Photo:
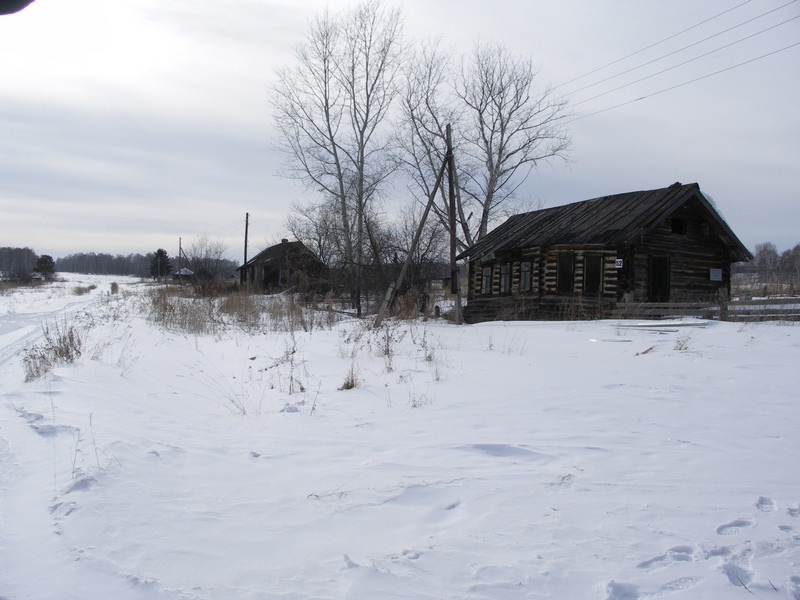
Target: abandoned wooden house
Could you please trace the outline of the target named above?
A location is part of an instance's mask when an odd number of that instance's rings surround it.
[[[461,257],[468,260],[468,305],[464,315],[468,322],[504,319],[569,318],[607,315],[621,303],[676,302],[716,302],[729,296],[731,264],[753,258],[696,183],[684,185],[676,183],[666,188],[617,194],[513,216],[468,249]]]
[[[264,249],[239,268],[241,283],[257,291],[276,292],[292,288],[302,291],[309,291],[323,287],[327,278],[327,268],[312,251],[299,241],[291,242],[284,238],[281,243]]]

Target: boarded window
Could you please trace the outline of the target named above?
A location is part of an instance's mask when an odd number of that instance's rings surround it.
[[[561,252],[557,254],[557,271],[556,292],[559,294],[572,294],[574,283],[574,254],[571,252]]]
[[[491,294],[492,272],[492,267],[482,267],[481,290],[481,294]]]
[[[532,262],[522,262],[520,265],[520,282],[519,286],[521,292],[529,292],[531,289],[531,280]]]
[[[585,256],[583,293],[589,295],[598,295],[602,293],[603,275],[603,256],[598,254],[589,254]]]
[[[502,265],[501,264],[500,277],[500,293],[510,293],[511,289],[511,265],[507,263]]]
[[[287,268],[281,268],[279,271],[278,286],[285,286],[289,284],[290,276],[290,270]]]

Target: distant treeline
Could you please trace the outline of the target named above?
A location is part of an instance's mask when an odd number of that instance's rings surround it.
[[[114,255],[103,253],[79,253],[71,254],[56,260],[56,271],[61,272],[69,272],[89,274],[118,275],[131,275],[144,278],[149,276],[150,266],[153,260],[154,253],[143,254]]]
[[[36,253],[30,248],[22,248],[0,247],[0,277],[26,281],[30,279],[33,269],[36,265],[37,257]]]
[[[753,262],[737,263],[734,267],[734,273],[747,276],[753,282],[765,284],[775,283],[796,284],[800,283],[800,242],[792,248],[779,253],[775,244],[771,242],[756,243]]]

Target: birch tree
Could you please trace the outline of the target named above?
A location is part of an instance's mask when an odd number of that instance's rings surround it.
[[[471,123],[465,133],[465,151],[474,167],[467,170],[467,180],[462,182],[462,190],[479,208],[479,221],[475,238],[481,239],[487,232],[490,221],[514,195],[536,165],[540,162],[565,155],[571,143],[562,123],[567,113],[567,100],[555,97],[549,86],[540,91],[535,90],[537,73],[530,58],[515,57],[506,47],[496,44],[476,44],[471,56],[464,63],[456,93],[466,107]]]
[[[327,12],[312,22],[306,40],[295,49],[295,64],[280,71],[272,100],[281,147],[288,154],[284,174],[300,181],[336,205],[344,244],[345,260],[352,276],[351,296],[360,315],[361,273],[364,257],[366,214],[392,169],[387,152],[388,145],[384,125],[395,93],[400,54],[401,20],[399,10],[385,10],[377,0],[368,0],[346,13],[335,16]]]
[[[464,111],[456,104],[451,85],[451,56],[442,50],[438,41],[423,44],[411,52],[404,72],[404,83],[401,98],[401,118],[397,136],[401,163],[423,199],[430,198],[437,176],[446,155],[446,130],[448,123],[455,132],[463,130]],[[473,242],[467,220],[464,216],[462,205],[459,201],[457,214],[458,240],[462,250]],[[439,189],[439,201],[431,206],[437,219],[449,232],[448,204],[444,185]]]
[[[541,88],[531,59],[516,57],[502,45],[476,44],[471,54],[463,59],[460,70],[454,72],[452,59],[435,44],[420,48],[406,70],[406,88],[403,97],[403,123],[400,134],[406,170],[424,197],[429,197],[437,169],[444,157],[446,123],[452,124],[459,189],[456,218],[458,243],[462,250],[485,235],[491,223],[515,209],[516,192],[539,162],[566,156],[570,146],[570,139],[563,124],[569,108],[566,99],[555,97],[549,87]],[[441,207],[436,214],[444,221]]]

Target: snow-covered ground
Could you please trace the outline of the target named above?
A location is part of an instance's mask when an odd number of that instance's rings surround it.
[[[67,282],[0,296],[0,597],[4,599],[205,599],[578,599],[583,600],[800,598],[800,327],[784,324],[682,323],[658,327],[616,321],[492,323],[458,327],[444,322],[388,323],[377,331],[351,319],[306,331],[249,333],[235,326],[204,336],[160,329],[146,320],[143,284],[118,278],[72,275]],[[27,383],[21,360],[47,323],[74,324],[85,338],[81,359]],[[79,297],[72,290],[94,282],[98,288]],[[120,283],[120,295],[109,295],[111,281]]]

